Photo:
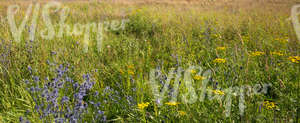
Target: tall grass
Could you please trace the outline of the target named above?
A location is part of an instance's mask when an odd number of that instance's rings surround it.
[[[66,114],[78,114],[78,122],[178,122],[270,122],[274,121],[285,122],[295,122],[299,111],[299,63],[295,63],[288,59],[291,56],[299,56],[299,42],[296,38],[291,23],[286,20],[289,16],[289,9],[295,2],[282,0],[265,2],[261,1],[256,2],[244,0],[244,1],[215,2],[203,3],[195,1],[152,1],[134,2],[130,1],[100,2],[63,2],[63,5],[68,7],[72,10],[66,22],[68,24],[96,22],[115,19],[129,18],[124,30],[110,30],[104,33],[103,50],[98,52],[95,39],[90,42],[88,53],[83,52],[83,36],[68,36],[46,40],[39,36],[33,41],[27,40],[28,30],[24,32],[20,43],[14,42],[8,23],[5,19],[7,6],[16,3],[12,2],[1,2],[1,9],[0,37],[1,41],[0,48],[1,59],[0,74],[0,122],[18,122],[21,116],[23,121],[40,122],[57,122],[64,118],[65,122],[74,120],[71,116],[67,118]],[[159,107],[154,99],[149,82],[149,74],[151,69],[158,68],[166,75],[173,68],[187,68],[191,65],[198,65],[205,69],[211,69],[213,73],[208,84],[208,88],[224,90],[231,87],[269,83],[272,84],[267,93],[245,97],[246,108],[243,116],[239,115],[239,97],[232,97],[231,116],[225,117],[224,101],[206,99],[202,102],[198,101],[192,104],[185,104],[178,98],[179,105],[175,106],[165,105],[169,100],[163,100],[163,106]],[[47,87],[47,83],[52,83],[57,79],[58,83],[64,83],[63,87],[58,89],[57,96],[50,99],[56,100],[63,114],[54,111],[47,116],[43,113],[52,102],[46,101],[41,97],[45,86],[54,93],[55,88]],[[23,13],[17,13],[16,22],[21,22],[29,2],[25,2],[25,5],[21,7]],[[202,82],[196,79],[193,85],[197,94],[201,93]],[[269,109],[261,102],[275,102],[276,108]],[[80,85],[85,89],[82,100],[75,95],[80,92]],[[53,23],[59,23],[59,14],[51,14]],[[40,17],[38,24],[38,31],[46,26]],[[138,109],[138,104],[150,102],[143,110]],[[213,63],[216,58],[226,59],[225,63]],[[179,95],[185,92],[186,87],[181,84]],[[66,104],[60,102],[64,96],[70,98]],[[265,53],[256,57],[251,54],[258,51]],[[95,82],[91,88],[82,85],[86,83]],[[79,104],[83,104],[83,109],[77,110]],[[218,47],[225,47],[225,50],[219,50]],[[91,33],[92,37],[96,37],[96,33]],[[67,108],[74,109],[74,111],[68,111]],[[274,54],[279,51],[282,55]],[[43,6],[44,1],[40,1]]]

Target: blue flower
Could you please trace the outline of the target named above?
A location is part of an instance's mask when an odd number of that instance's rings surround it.
[[[22,122],[24,121],[22,115],[20,118],[19,116],[19,121]]]

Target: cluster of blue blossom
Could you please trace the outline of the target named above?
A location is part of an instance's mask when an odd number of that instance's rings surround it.
[[[11,56],[9,56],[11,53],[12,42],[8,42],[8,44],[6,41],[2,40],[0,43],[0,65],[6,69],[8,69],[8,66],[10,62],[10,58],[9,57]]]
[[[32,80],[25,80],[26,84],[35,104],[35,111],[40,117],[43,122],[48,122],[49,120],[54,118],[54,121],[59,123],[66,122],[81,122],[87,120],[86,117],[89,121],[91,120],[97,122],[102,121],[106,121],[106,117],[101,109],[101,102],[94,102],[89,99],[89,96],[98,96],[98,92],[92,92],[92,88],[96,82],[93,82],[89,74],[83,75],[83,82],[75,82],[72,78],[68,76],[69,65],[63,66],[65,65],[59,65],[56,70],[54,77],[50,80],[48,76],[44,80],[40,80],[39,76],[35,76],[31,67],[28,67],[29,72],[31,75]],[[25,122],[21,116],[20,122]],[[92,118],[89,113],[92,113]],[[89,115],[87,118],[85,115]],[[92,112],[89,111],[93,110]]]

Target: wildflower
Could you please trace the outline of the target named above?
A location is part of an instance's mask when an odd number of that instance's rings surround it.
[[[129,69],[133,69],[135,67],[133,65],[129,65],[127,66]]]
[[[105,114],[104,113],[104,111],[98,110],[98,114],[101,115]]]
[[[204,77],[199,75],[195,75],[193,78],[196,80],[202,80],[206,78]]]
[[[298,56],[291,56],[288,58],[291,62],[296,63],[300,63],[300,57]]]
[[[222,91],[218,90],[213,90],[212,92],[217,95],[224,95],[226,94]]]
[[[61,100],[62,103],[68,102],[69,101],[69,97],[65,96],[63,96]]]
[[[184,111],[178,111],[179,115],[182,116],[186,115],[186,112]]]
[[[175,106],[181,103],[178,102],[168,102],[164,104],[171,106]]]
[[[288,43],[289,42],[289,38],[287,37],[283,37],[285,38],[276,38],[275,40],[281,43]]]
[[[196,70],[192,70],[194,69],[190,70],[190,73],[195,74],[196,72]]]
[[[55,123],[64,123],[64,119],[62,118],[56,118],[55,121]]]
[[[121,69],[119,70],[121,74],[124,74],[124,71]]]
[[[35,82],[39,82],[39,77],[38,76],[34,76],[33,79]]]
[[[20,118],[19,116],[19,121],[22,122],[24,121],[22,115]]]
[[[266,54],[263,52],[258,51],[250,53],[250,56],[260,56]]]
[[[138,108],[141,110],[145,109],[143,108],[149,107],[147,106],[151,103],[147,102],[146,103],[142,103],[138,104]]]
[[[263,107],[264,106],[268,109],[270,110],[271,109],[275,108],[276,106],[274,102],[266,101],[263,103]]]
[[[134,75],[134,72],[130,70],[129,69],[128,74],[133,75]]]
[[[279,52],[271,52],[272,55],[283,56],[283,54]]]
[[[225,63],[227,61],[224,59],[220,58],[216,58],[216,59],[212,61],[215,63]]]
[[[97,96],[99,95],[99,92],[97,90],[94,95]]]
[[[217,47],[216,50],[225,50],[227,48],[225,47]]]
[[[32,73],[32,69],[31,66],[28,66],[28,70],[30,73],[31,74]]]

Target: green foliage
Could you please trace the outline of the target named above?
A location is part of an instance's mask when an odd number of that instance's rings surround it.
[[[18,43],[9,40],[13,39],[9,31],[7,23],[1,22],[0,38],[4,40],[0,45],[0,122],[18,122],[20,115],[32,122],[43,122],[39,119],[40,114],[35,109],[36,104],[24,80],[33,80],[33,75],[41,78],[40,84],[44,85],[48,81],[42,80],[47,77],[55,79],[55,66],[70,64],[70,70],[67,75],[76,82],[83,83],[82,75],[88,72],[96,83],[83,100],[90,105],[90,101],[101,102],[101,109],[109,122],[244,122],[263,122],[280,121],[295,122],[296,113],[299,108],[299,84],[300,80],[299,63],[293,62],[288,58],[292,56],[299,56],[300,45],[286,20],[284,15],[275,12],[265,15],[258,11],[251,12],[247,15],[241,11],[239,15],[225,12],[221,13],[201,13],[193,15],[188,15],[199,10],[186,10],[186,12],[169,11],[169,13],[160,12],[150,6],[145,5],[139,9],[135,9],[125,17],[129,19],[124,30],[110,31],[105,32],[102,51],[98,52],[95,40],[91,40],[87,54],[83,52],[82,36],[66,36],[47,41],[38,36],[34,42],[26,40],[26,36]],[[240,115],[239,102],[239,96],[233,96],[229,117],[225,117],[225,99],[221,100],[209,99],[207,94],[204,101],[197,101],[191,104],[184,104],[180,96],[188,89],[182,84],[179,89],[178,105],[174,106],[165,104],[170,98],[160,101],[164,104],[159,108],[148,83],[150,70],[159,67],[164,74],[168,74],[171,68],[187,68],[191,65],[201,66],[205,70],[210,69],[213,73],[206,88],[224,90],[233,87],[241,87],[248,84],[252,87],[258,84],[268,83],[272,85],[265,94],[246,96],[245,101],[246,108],[243,115]],[[97,112],[93,107],[89,105],[88,112],[82,119],[88,122],[100,122],[94,117]],[[193,85],[199,98],[203,81],[195,79]],[[275,102],[276,108],[269,109],[261,104],[266,101]],[[63,91],[59,93],[72,97],[77,90],[72,91]],[[149,102],[148,106],[141,111],[138,107],[138,103]],[[80,7],[74,5],[74,7],[86,14],[88,6]],[[225,63],[217,63],[213,61],[218,58],[225,59]],[[89,20],[97,20],[99,13],[95,13]],[[110,87],[113,91],[104,94],[106,87]],[[69,18],[79,18],[80,13],[76,13]],[[99,3],[93,3],[94,6],[106,7]],[[100,92],[98,97],[92,95],[95,91]],[[264,53],[260,55],[251,54],[259,51]],[[58,22],[59,17],[55,16],[53,22]],[[28,66],[32,67],[33,73],[29,73]],[[48,116],[49,121],[54,121],[54,117]],[[91,38],[95,38],[97,34],[93,33]],[[279,51],[282,55],[274,54]],[[43,25],[42,19],[38,23]],[[173,79],[170,86],[174,86]],[[73,20],[67,23],[74,24]],[[54,64],[50,65],[48,61]],[[233,19],[238,18],[242,20]]]

